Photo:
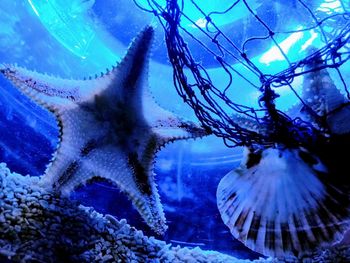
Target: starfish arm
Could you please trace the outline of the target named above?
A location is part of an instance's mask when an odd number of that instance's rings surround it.
[[[157,134],[158,138],[165,142],[170,142],[183,139],[187,139],[201,137],[205,136],[210,134],[210,131],[208,131],[203,128],[198,124],[194,122],[186,120],[175,114],[171,112],[165,110],[161,108],[154,103],[154,106],[145,108],[145,117],[153,132]]]
[[[311,72],[305,76],[303,83],[303,93],[302,98],[307,105],[320,116],[324,116],[325,115],[340,105],[345,102],[345,98],[336,87],[327,70],[324,69]]]
[[[59,143],[52,159],[45,172],[42,182],[43,186],[57,190],[65,194],[69,194],[72,189],[63,187],[65,185],[75,180],[74,175],[78,172],[78,168],[88,152],[95,148],[97,144],[101,141],[103,137],[107,132],[107,128],[100,125],[96,126],[92,126],[91,123],[96,123],[94,116],[90,113],[88,108],[76,107],[68,111],[59,112],[56,116],[60,127],[60,134]]]
[[[64,79],[33,71],[14,65],[1,65],[0,71],[4,76],[6,78],[12,82],[14,86],[36,102],[49,109],[54,110],[58,108],[66,108],[70,106],[74,106],[74,104],[85,100],[90,97],[92,93],[96,92],[98,85],[102,87],[104,83],[100,80],[95,79],[89,80],[76,80]],[[104,79],[104,81],[108,81],[108,79]]]
[[[88,158],[91,163],[98,164],[95,168],[97,176],[104,178],[108,180],[119,187],[120,190],[127,194],[134,206],[148,225],[158,234],[163,234],[167,228],[165,218],[153,172],[153,166],[148,165],[146,166],[142,163],[149,163],[148,159],[139,161],[136,155],[128,154],[128,156],[124,155],[120,148],[112,145],[108,145],[91,152]]]
[[[264,124],[258,122],[257,119],[255,119],[251,117],[250,118],[245,116],[239,115],[235,114],[237,115],[233,115],[232,118],[233,122],[235,123],[244,129],[249,130],[247,131],[255,132],[262,135],[266,135],[267,133],[267,129]]]
[[[123,104],[128,105],[129,111],[129,115],[136,114],[142,109],[143,101],[143,96],[149,92],[148,87],[148,75],[149,53],[150,48],[151,48],[154,31],[152,27],[147,27],[141,31],[137,37],[136,36],[130,45],[126,54],[120,63],[114,68],[96,80],[101,80],[106,84],[101,87],[101,92],[98,97],[102,98],[104,104],[108,104],[111,109],[116,108],[118,104]]]
[[[142,172],[148,173],[140,176],[140,171],[130,165],[130,160],[127,159],[122,150],[115,146],[107,145],[106,146],[94,148],[86,156],[82,156],[78,158],[71,158],[71,156],[61,155],[57,165],[53,166],[49,175],[56,174],[56,177],[47,177],[41,183],[47,185],[52,185],[57,188],[64,194],[68,194],[81,185],[85,184],[92,179],[97,178],[102,178],[114,184],[129,197],[133,204],[147,224],[157,233],[163,234],[167,228],[165,218],[157,188],[154,180],[154,176],[151,170]],[[148,189],[147,192],[143,189]]]
[[[306,118],[316,122],[318,127],[323,128],[326,124],[333,134],[342,134],[350,132],[350,121],[349,117],[350,110],[350,106],[346,104],[349,102],[342,93],[336,87],[329,73],[325,68],[320,70],[316,70],[306,74],[303,83],[303,91],[302,98],[304,102],[318,117],[318,118],[307,109],[303,108],[303,114]],[[316,61],[314,67],[321,66],[323,62]]]

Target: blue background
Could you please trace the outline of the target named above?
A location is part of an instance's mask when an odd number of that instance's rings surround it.
[[[32,70],[58,75],[64,78],[82,78],[102,71],[114,64],[123,56],[131,39],[147,24],[156,25],[156,35],[150,68],[150,87],[160,105],[190,119],[195,120],[192,111],[178,97],[172,83],[172,72],[167,60],[162,29],[152,15],[141,11],[129,0],[83,1],[76,0],[46,1],[33,0],[23,1],[2,0],[0,4],[0,63],[14,63]],[[177,142],[168,146],[158,154],[155,170],[157,180],[169,227],[164,237],[157,237],[176,244],[193,246],[220,251],[242,258],[254,259],[260,256],[233,239],[227,228],[222,222],[216,206],[216,188],[221,178],[239,164],[242,154],[242,148],[226,148],[221,140],[212,136],[201,140]],[[57,143],[58,130],[53,116],[23,96],[4,78],[0,76],[0,162],[6,162],[11,171],[36,176],[43,174]],[[154,235],[142,221],[130,202],[116,187],[104,182],[98,182],[77,189],[71,196],[85,205],[94,207],[97,211],[114,215],[119,218],[127,218],[128,222],[150,235]],[[293,22],[297,17],[305,24],[311,23],[310,16],[299,12],[289,12],[296,5],[295,1],[268,1],[264,6],[261,1],[252,1],[252,5],[260,16],[267,20],[272,29],[279,30],[282,25],[285,30],[297,28]],[[242,15],[233,19],[232,14],[218,19],[218,23],[237,44],[253,35],[261,34],[261,28],[256,26],[256,21],[245,16],[249,15],[242,8]],[[289,51],[290,58],[296,60],[305,54],[299,50],[310,38],[311,32],[306,32]],[[191,40],[187,39],[193,47],[195,57],[209,69],[215,70],[215,65]],[[266,41],[254,46],[248,46],[248,56],[255,57],[269,51],[271,43]],[[261,68],[271,72],[277,72],[287,66],[281,61],[274,61],[273,56],[268,63],[261,62]],[[243,104],[253,104],[257,102],[249,89],[243,89],[237,95]],[[286,93],[281,99],[280,106],[287,108],[297,100],[287,91],[281,91]],[[213,1],[203,8],[209,11],[213,8],[226,8],[231,1]],[[194,10],[185,9],[196,20],[201,18]],[[320,1],[309,1],[311,6],[318,6]],[[320,42],[317,36],[312,45],[319,46]],[[164,99],[170,96],[174,98],[170,104]],[[285,17],[288,12],[288,23]]]

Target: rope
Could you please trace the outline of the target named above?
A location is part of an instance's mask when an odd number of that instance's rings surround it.
[[[339,12],[321,12],[306,1],[298,0],[294,2],[295,7],[305,11],[309,16],[310,26],[291,31],[274,31],[267,22],[263,20],[246,0],[237,0],[224,10],[212,10],[206,14],[201,7],[201,0],[167,0],[165,6],[160,5],[156,0],[147,0],[147,6],[141,5],[137,0],[133,0],[139,8],[156,16],[164,30],[169,60],[173,69],[173,79],[174,85],[179,95],[193,110],[202,125],[215,135],[222,138],[228,147],[242,146],[255,147],[266,147],[274,144],[286,136],[298,144],[307,143],[320,133],[311,124],[299,118],[292,118],[276,108],[275,99],[279,96],[276,91],[279,87],[288,86],[305,106],[305,104],[292,86],[294,79],[310,72],[328,68],[335,69],[341,82],[349,100],[350,94],[340,68],[349,58],[350,17],[348,1],[332,1],[339,3]],[[243,41],[241,46],[228,36],[226,32],[215,23],[215,17],[229,13],[233,15],[235,11],[242,12],[242,6],[247,12],[248,16],[260,25],[265,33],[261,36],[250,37]],[[299,32],[305,32],[315,30],[322,38],[322,47],[294,63],[283,50],[277,40],[280,35],[288,35]],[[269,41],[277,48],[287,64],[288,68],[274,75],[267,74],[254,63],[247,53],[246,49],[248,45],[258,45],[263,41]],[[185,42],[184,38],[192,40],[208,55],[216,60],[218,67],[222,69],[222,75],[228,79],[225,87],[218,87],[212,82],[212,77],[207,69],[192,56],[190,46]],[[258,107],[254,108],[234,102],[233,97],[240,95],[232,92],[239,84],[233,81],[234,77],[244,80],[245,85],[252,87],[260,92]],[[234,116],[236,115],[266,127],[273,132],[262,134],[239,124]],[[202,15],[206,22],[205,27],[199,25],[187,14],[183,12],[185,5],[190,5]],[[254,83],[252,79],[232,65],[232,61],[241,65],[258,79],[258,83]],[[196,33],[181,24],[182,19],[189,23],[196,29]],[[314,61],[321,58],[324,64],[312,67]],[[202,41],[205,37],[209,41]]]

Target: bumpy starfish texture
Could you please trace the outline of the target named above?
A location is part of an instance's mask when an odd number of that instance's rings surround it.
[[[350,108],[349,101],[336,87],[326,68],[321,70],[312,71],[305,76],[303,86],[303,93],[302,98],[304,102],[309,108],[301,107],[301,111],[300,115],[313,123],[316,128],[321,130],[328,129],[330,134],[346,134],[350,132]],[[307,67],[316,68],[322,66],[322,61],[316,60],[313,65]]]
[[[100,76],[89,80],[69,80],[57,78],[34,72],[15,66],[4,66],[1,71],[15,86],[41,105],[53,112],[56,116],[60,127],[60,142],[51,163],[48,167],[42,180],[42,186],[51,187],[67,195],[78,186],[85,183],[92,178],[99,177],[106,179],[118,185],[120,189],[128,195],[141,215],[150,227],[158,233],[162,233],[167,229],[164,215],[154,177],[153,170],[155,156],[158,150],[167,143],[176,140],[203,136],[207,134],[203,129],[191,122],[186,122],[177,116],[159,107],[152,98],[147,88],[148,62],[149,52],[154,32],[152,27],[147,27],[135,38],[122,62],[111,70]]]
[[[220,181],[217,191],[217,200],[219,211],[224,222],[229,228],[233,236],[252,249],[266,255],[281,257],[294,257],[323,246],[329,246],[342,238],[344,233],[350,226],[350,181],[346,173],[348,159],[340,149],[348,149],[350,145],[350,107],[347,100],[336,87],[326,69],[312,70],[304,77],[302,96],[303,104],[301,103],[286,113],[292,117],[299,117],[309,122],[320,132],[321,136],[316,142],[306,147],[288,147],[284,145],[275,148],[271,147],[254,151],[246,148],[246,154],[239,167],[229,173]],[[235,117],[235,121],[244,127],[263,135],[267,129],[254,121]],[[322,62],[315,60],[314,65],[309,65],[310,69],[321,68]]]

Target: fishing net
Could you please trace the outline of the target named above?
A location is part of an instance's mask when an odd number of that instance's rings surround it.
[[[338,86],[349,99],[350,97],[344,74],[344,65],[349,59],[350,16],[349,9],[349,1],[332,0],[322,1],[305,1],[301,0],[281,1],[250,1],[246,0],[226,1],[226,7],[208,8],[203,1],[188,0],[146,1],[134,0],[135,4],[144,11],[153,13],[159,20],[164,30],[169,60],[173,68],[173,81],[179,95],[194,111],[203,126],[219,137],[223,138],[226,145],[230,147],[238,146],[263,147],[276,143],[276,138],[269,135],[259,133],[240,124],[238,120],[250,121],[262,124],[275,134],[293,134],[292,138],[301,143],[311,140],[318,131],[308,122],[300,118],[293,118],[276,106],[276,100],[279,96],[279,90],[287,88],[305,105],[297,89],[296,80],[306,74],[323,69],[334,71],[342,87]],[[311,37],[293,54],[288,50],[286,41],[307,34]],[[240,93],[241,89],[252,91],[258,95],[254,106],[241,102]],[[273,61],[269,61],[269,54],[273,57],[276,53],[280,64],[272,70]],[[256,58],[258,52],[262,53],[267,50],[271,51],[264,57]],[[223,20],[237,19],[228,26]],[[313,63],[321,59],[323,63]]]

